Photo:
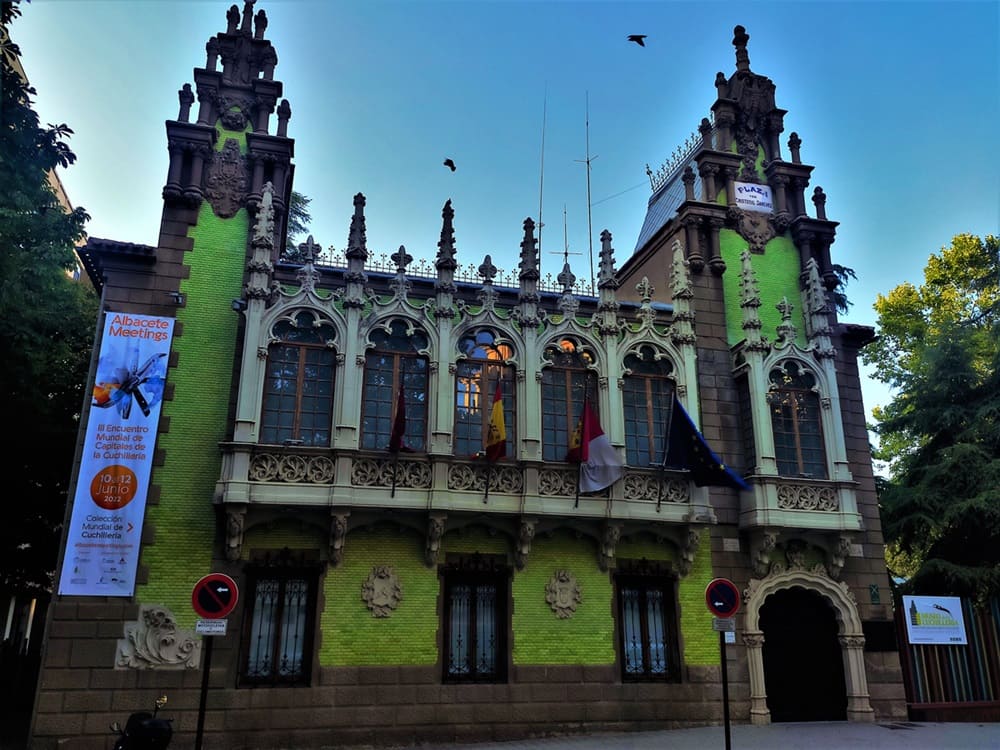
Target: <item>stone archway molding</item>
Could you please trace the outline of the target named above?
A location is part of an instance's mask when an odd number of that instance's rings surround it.
[[[764,636],[759,624],[759,612],[768,596],[781,590],[798,587],[819,593],[832,604],[838,624],[838,639],[842,650],[847,698],[847,720],[858,722],[874,722],[874,711],[871,706],[864,660],[864,637],[856,600],[845,582],[832,580],[823,565],[819,564],[809,569],[775,564],[767,578],[752,579],[744,593],[745,606],[743,642],[746,647],[750,682],[751,724],[764,725],[771,723],[770,713],[767,707],[762,651]]]

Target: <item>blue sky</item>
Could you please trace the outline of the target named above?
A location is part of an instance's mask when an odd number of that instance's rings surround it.
[[[369,251],[390,254],[403,243],[415,258],[434,258],[444,202],[452,198],[460,263],[478,265],[486,253],[504,270],[515,267],[524,218],[543,216],[543,274],[559,272],[566,242],[575,274],[586,277],[589,257],[586,168],[588,107],[593,248],[602,229],[611,230],[619,266],[633,251],[650,193],[646,164],[656,170],[693,131],[715,101],[714,74],[734,71],[733,26],[747,28],[751,69],[775,81],[777,105],[786,110],[782,149],[793,130],[802,138],[802,161],[815,166],[810,187],[823,186],[829,219],[840,222],[832,258],[859,274],[846,290],[854,305],[846,321],[874,326],[873,301],[903,281],[921,282],[925,261],[958,233],[996,234],[1000,225],[1000,160],[997,147],[1000,93],[1000,2],[976,2],[486,2],[260,0],[279,59],[276,75],[293,110],[288,132],[295,142],[295,188],[311,197],[312,231],[320,245],[344,249],[355,192],[365,193]],[[177,91],[205,61],[205,42],[225,27],[226,0],[31,1],[10,30],[37,95],[36,108],[44,122],[68,123],[78,162],[61,175],[72,201],[91,213],[90,235],[155,245],[167,168],[164,121],[178,116]],[[865,407],[887,402],[888,390],[866,379]],[[648,34],[645,49],[625,41],[633,33]],[[453,174],[441,164],[452,157],[459,168]]]

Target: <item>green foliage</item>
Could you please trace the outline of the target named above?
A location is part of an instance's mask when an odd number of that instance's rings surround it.
[[[92,289],[69,276],[76,267],[74,244],[84,236],[84,224],[89,218],[83,209],[66,210],[60,203],[47,178],[53,168],[70,166],[76,158],[64,140],[73,132],[66,125],[41,126],[30,99],[36,92],[21,78],[15,66],[19,49],[7,40],[0,56],[0,186],[0,320],[0,392],[4,393],[6,422],[15,428],[6,452],[10,468],[4,524],[0,525],[0,591],[36,591],[49,588],[55,564],[87,375],[98,304]],[[4,3],[2,19],[6,25],[19,15],[19,8]]]
[[[949,594],[982,599],[1000,590],[1000,460],[1000,242],[994,235],[982,239],[965,233],[954,238],[951,246],[929,257],[922,286],[904,283],[876,300],[880,338],[862,354],[865,361],[874,367],[876,378],[894,387],[895,397],[886,407],[876,410],[881,445],[877,457],[890,462],[891,479],[881,485],[879,495],[890,562],[895,571],[908,578],[903,590],[919,593]]]
[[[844,289],[851,280],[857,280],[856,272],[851,268],[835,263],[830,265],[838,281],[838,286],[830,292],[830,297],[838,313],[845,315],[848,313],[850,307],[853,303],[849,300]]]
[[[297,237],[308,232],[308,225],[311,220],[311,214],[309,210],[310,198],[293,189],[290,196],[288,211],[285,246],[282,255],[282,259],[291,262],[301,262],[301,254],[296,243]]]

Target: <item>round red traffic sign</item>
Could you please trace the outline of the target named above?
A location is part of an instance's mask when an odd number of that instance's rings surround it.
[[[711,581],[706,588],[705,593],[706,603],[709,609],[717,618],[731,618],[739,609],[741,600],[739,591],[734,583],[728,579],[722,578],[716,578]]]
[[[201,578],[194,586],[192,594],[192,605],[196,613],[205,619],[222,619],[232,612],[238,602],[238,589],[234,580],[225,574],[217,573],[211,573]]]

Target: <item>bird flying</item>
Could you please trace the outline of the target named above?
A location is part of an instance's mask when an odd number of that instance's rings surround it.
[[[456,166],[454,162],[451,158],[446,158],[443,163],[447,167],[453,172],[456,170]]]
[[[640,46],[645,46],[644,39],[648,36],[643,34],[632,34],[627,36],[627,41],[634,42]]]

